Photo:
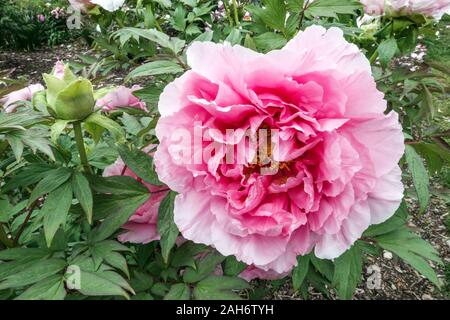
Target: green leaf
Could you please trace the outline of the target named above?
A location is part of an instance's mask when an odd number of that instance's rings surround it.
[[[177,63],[172,61],[166,60],[159,60],[144,64],[136,68],[128,74],[125,80],[127,82],[132,79],[140,77],[148,76],[152,76],[164,74],[179,74],[185,70]]]
[[[338,296],[342,299],[351,299],[356,288],[361,278],[362,268],[362,252],[357,241],[352,247],[339,257],[335,261],[335,268],[333,282],[334,286],[336,286]]]
[[[310,18],[319,17],[325,17],[338,18],[337,14],[348,14],[355,15],[357,10],[362,10],[362,6],[360,2],[356,0],[315,0],[314,2],[310,2],[306,10],[305,11],[305,15]]]
[[[141,100],[145,102],[147,106],[151,105],[155,105],[158,103],[160,94],[162,93],[163,88],[154,86],[150,86],[133,92],[133,95],[137,97]]]
[[[75,196],[78,200],[81,206],[86,214],[87,219],[90,224],[92,224],[93,206],[93,197],[89,182],[85,176],[81,173],[75,172],[72,178],[72,186],[73,192]]]
[[[235,45],[240,44],[241,40],[241,32],[239,29],[233,28],[229,34],[226,38],[225,41],[229,42],[231,45]]]
[[[252,14],[256,16],[267,26],[273,29],[278,30],[284,32],[285,30],[286,15],[287,13],[285,2],[282,0],[264,0],[263,3],[263,8],[255,6],[248,6],[247,8]]]
[[[129,297],[128,293],[119,285],[109,277],[106,273],[98,272],[90,272],[82,270],[80,276],[80,289],[77,290],[85,295],[90,296],[122,296],[128,299]]]
[[[273,50],[282,48],[287,42],[287,40],[280,34],[275,33],[271,32],[267,32],[255,37],[254,36],[254,41],[257,47],[261,49],[261,50],[265,52]]]
[[[153,162],[153,158],[146,153],[138,149],[134,149],[130,150],[127,146],[120,146],[118,149],[120,156],[124,162],[138,177],[142,179],[146,182],[151,184],[159,186],[163,184],[159,181]]]
[[[49,255],[49,251],[45,249],[35,248],[12,248],[8,249],[2,250],[0,252],[0,261],[20,260],[27,259],[38,259],[43,258]]]
[[[71,121],[67,120],[63,120],[57,119],[50,129],[51,129],[51,141],[56,144],[59,137],[63,132],[66,128],[68,124]]]
[[[177,238],[179,233],[178,229],[174,221],[174,201],[177,194],[171,190],[161,203],[158,212],[158,221],[157,225],[161,238],[160,242],[161,248],[161,253],[165,262],[167,263],[170,251],[175,244]]]
[[[404,225],[405,225],[407,216],[408,214],[406,204],[403,200],[402,203],[393,216],[386,221],[380,224],[372,225],[364,232],[363,237],[371,237],[380,235],[388,233],[397,229]]]
[[[85,121],[86,124],[92,124],[97,125],[104,128],[109,131],[116,141],[125,141],[125,133],[121,126],[119,124],[112,120],[107,117],[97,113],[92,113]]]
[[[168,293],[164,296],[164,300],[189,300],[190,298],[190,289],[187,285],[182,283],[180,283],[172,285]]]
[[[239,278],[222,276],[210,276],[205,279],[199,282],[194,289],[193,294],[196,300],[238,300],[242,299],[232,290],[242,290],[248,288],[249,284],[244,280]]]
[[[46,241],[48,247],[50,247],[54,236],[56,232],[62,224],[64,225],[70,208],[72,203],[72,189],[70,183],[65,183],[57,189],[49,193],[49,195],[43,206],[41,210],[41,214],[44,218],[44,228]]]
[[[390,62],[395,55],[398,50],[397,42],[396,42],[395,38],[390,38],[381,42],[377,49],[379,54],[379,57],[381,65],[386,67]]]
[[[430,199],[429,188],[429,177],[427,171],[425,167],[422,159],[410,145],[406,145],[405,154],[406,160],[408,164],[409,169],[411,173],[413,181],[418,198],[420,206],[420,213],[423,213],[426,209],[428,205]]]
[[[437,286],[439,287],[440,283],[434,271],[425,259],[431,260],[440,264],[442,263],[437,251],[428,243],[412,232],[405,226],[403,226],[398,229],[389,233],[381,235],[375,238],[378,244],[384,249],[393,252],[408,263]]]
[[[47,278],[43,280],[38,282],[26,290],[14,300],[64,300],[66,295],[66,291],[64,287],[64,283],[62,275],[55,275]]]
[[[209,275],[213,273],[217,266],[224,261],[225,257],[224,257],[218,253],[211,253],[204,258],[198,261],[197,260],[196,269],[190,268],[186,269],[183,275],[183,281],[187,283],[194,283],[199,281],[203,279]]]
[[[308,273],[310,261],[310,256],[308,255],[304,255],[306,256],[298,256],[297,259],[298,265],[293,269],[292,274],[292,281],[294,290],[299,290],[299,289],[303,283]]]
[[[229,256],[225,259],[224,264],[224,275],[229,276],[237,276],[247,268],[247,264],[244,263],[237,260],[235,256]]]
[[[176,268],[185,267],[189,267],[196,268],[195,261],[194,257],[203,252],[207,249],[207,246],[188,241],[179,246],[175,251],[172,256],[171,262],[171,266]]]
[[[38,183],[32,192],[28,201],[28,206],[32,204],[36,200],[43,195],[48,193],[54,190],[60,186],[67,181],[71,177],[72,173],[71,169],[65,168],[59,168],[55,170],[48,171],[44,178]]]
[[[103,217],[104,219],[100,225],[92,231],[92,240],[96,242],[104,240],[110,236],[120,228],[124,224],[125,224],[138,208],[149,198],[149,193],[144,193],[146,194],[135,195],[131,197],[116,195],[103,195],[94,198],[94,218],[98,219]]]
[[[5,278],[0,284],[0,290],[11,288],[23,287],[40,281],[48,277],[52,276],[61,271],[66,267],[66,263],[63,259],[53,258],[51,259],[37,261],[25,269],[21,271],[11,275]]]
[[[331,260],[317,258],[316,256],[312,254],[310,258],[312,264],[316,270],[328,280],[331,281],[333,280],[334,268],[334,266]]]

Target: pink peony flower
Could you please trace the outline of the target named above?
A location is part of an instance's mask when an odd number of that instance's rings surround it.
[[[148,112],[145,103],[135,96],[133,94],[134,91],[141,89],[139,86],[134,86],[130,89],[123,86],[120,86],[115,89],[107,94],[102,98],[97,101],[96,106],[101,107],[102,111],[106,112],[115,110],[121,107],[132,107],[136,108],[141,109]]]
[[[144,243],[148,243],[155,240],[159,240],[160,237],[157,228],[157,221],[159,205],[168,192],[166,186],[155,186],[145,182],[134,174],[129,168],[124,165],[123,161],[119,158],[115,163],[106,168],[103,173],[103,177],[116,176],[128,176],[132,177],[146,186],[152,194],[148,200],[140,207],[136,211],[122,228],[128,231],[121,234],[118,238],[121,242]]]
[[[97,5],[108,11],[113,12],[119,9],[124,4],[125,0],[69,0],[70,4],[76,9],[83,11],[86,11],[90,6]]]
[[[21,101],[31,101],[34,93],[46,89],[40,84],[32,84],[27,87],[17,91],[12,92],[0,99],[0,104],[2,104],[5,113],[9,113],[14,112],[19,105],[18,102]]]
[[[37,17],[39,22],[43,23],[44,21],[45,23],[45,19],[46,20],[44,15],[43,14],[39,14]]]
[[[415,13],[420,14],[440,20],[445,13],[450,14],[450,0],[387,0],[386,4],[390,10],[392,10],[395,14],[404,15],[410,15]]]
[[[373,16],[378,16],[383,14],[385,9],[385,0],[360,0],[360,1],[364,6],[364,10],[366,14]]]
[[[155,130],[160,143],[155,154],[155,164],[160,180],[179,193],[175,200],[174,219],[183,236],[195,242],[213,246],[223,255],[235,255],[237,259],[261,269],[282,274],[296,265],[296,257],[314,250],[319,258],[333,259],[345,252],[371,224],[381,223],[393,215],[403,198],[403,187],[398,162],[404,151],[402,130],[395,112],[384,114],[387,105],[372,76],[369,62],[356,46],[347,42],[340,29],[312,26],[292,39],[284,48],[263,55],[240,46],[195,41],[187,51],[188,63],[192,69],[166,87],[159,100],[160,119]],[[238,157],[240,151],[244,151],[244,157]]]

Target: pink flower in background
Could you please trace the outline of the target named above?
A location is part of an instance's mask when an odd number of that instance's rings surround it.
[[[45,16],[41,14],[40,13],[37,17],[39,22],[43,23],[44,21],[45,23]]]
[[[138,86],[134,86],[130,89],[123,86],[120,86],[108,93],[102,98],[97,101],[96,106],[101,108],[101,110],[106,112],[115,110],[121,107],[131,107],[141,109],[145,111],[148,111],[144,102],[143,103],[140,99],[133,95],[133,92],[142,89]]]
[[[440,20],[445,13],[450,14],[450,0],[387,0],[386,2],[388,7],[395,13],[401,15],[410,15],[415,13],[420,14]]]
[[[63,79],[64,75],[65,68],[65,64],[62,61],[58,60],[55,65],[53,70],[53,74],[56,78],[60,79]]]
[[[155,186],[145,182],[134,174],[129,168],[125,166],[122,160],[118,159],[116,162],[105,169],[103,175],[104,177],[115,176],[129,176],[144,184],[149,190],[152,193],[149,199],[140,207],[136,211],[122,228],[128,231],[121,234],[118,238],[121,242],[144,243],[144,244],[159,239],[159,234],[157,228],[157,221],[159,205],[168,192],[166,186]]]
[[[0,99],[0,105],[2,103],[4,112],[9,113],[14,112],[19,105],[18,102],[23,101],[31,101],[34,93],[46,89],[40,84],[32,84],[32,85],[17,91],[12,92]]]
[[[155,154],[155,163],[159,179],[179,194],[175,199],[174,219],[184,238],[212,246],[224,255],[235,255],[237,259],[265,271],[280,274],[290,271],[297,263],[296,257],[314,250],[319,258],[333,259],[345,252],[371,224],[381,223],[393,215],[403,198],[403,187],[398,162],[404,151],[403,133],[396,112],[385,113],[387,105],[372,76],[369,62],[356,46],[347,42],[340,29],[313,26],[300,33],[283,48],[264,55],[239,46],[206,42],[194,42],[187,51],[188,63],[192,69],[166,87],[159,100],[160,119],[155,130],[160,143]],[[267,140],[273,141],[269,148],[270,167],[275,166],[279,169],[273,176],[262,172],[267,159],[260,159],[256,146],[248,145],[246,136],[237,133],[228,139],[227,130],[250,131],[258,142],[258,128],[280,132],[277,140],[268,134]],[[173,134],[182,131],[192,138],[197,136],[200,129],[211,141],[200,141],[200,149],[213,143],[215,147],[210,157],[203,156],[200,163],[179,161],[179,150],[191,150],[194,158],[202,151],[189,139],[174,138]],[[231,152],[231,165],[228,158],[229,151],[244,148],[247,155],[243,164]]]
[[[383,14],[385,9],[385,0],[360,0],[360,1],[364,6],[364,10],[366,14],[373,16],[378,16]]]

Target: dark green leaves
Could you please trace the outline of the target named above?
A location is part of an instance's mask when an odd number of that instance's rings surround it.
[[[193,293],[195,298],[198,300],[239,300],[241,299],[233,290],[241,290],[245,289],[249,287],[248,283],[242,279],[238,278],[221,276],[210,276],[205,279],[199,282],[194,289]]]
[[[356,0],[315,0],[313,3],[311,0],[304,14],[311,18],[318,17],[327,17],[338,18],[337,14],[350,14],[354,15],[356,10],[363,8],[360,2]]]
[[[293,269],[292,273],[292,277],[293,289],[298,290],[303,283],[308,273],[310,261],[310,255],[306,255],[304,256],[298,256],[297,259],[298,265]]]
[[[189,300],[190,296],[190,288],[185,284],[180,283],[178,284],[172,285],[172,286],[167,294],[165,295],[164,300]]]
[[[437,286],[441,285],[434,271],[425,259],[431,260],[438,263],[442,263],[436,250],[432,246],[415,234],[405,226],[404,226],[389,233],[381,235],[375,238],[378,244],[384,249],[392,252],[398,255],[402,259],[413,267]]]
[[[155,61],[144,64],[138,67],[129,73],[125,80],[126,81],[140,77],[148,76],[152,76],[166,74],[177,74],[182,72],[185,70],[177,63],[172,61],[166,60],[158,60],[160,61]]]
[[[183,278],[184,282],[190,283],[194,283],[199,281],[203,279],[209,275],[213,273],[217,266],[224,261],[225,257],[224,257],[218,253],[210,253],[204,258],[196,262],[196,268],[187,268],[183,274]]]
[[[164,260],[167,263],[170,251],[174,245],[179,233],[178,229],[174,221],[173,210],[174,212],[174,202],[176,193],[170,191],[161,203],[159,208],[158,215],[158,230],[161,236],[160,244],[161,246],[161,252]]]
[[[53,259],[42,260],[34,262],[33,264],[21,271],[13,274],[3,279],[0,283],[0,290],[11,288],[26,286],[37,282],[52,276],[61,271],[66,267],[66,263],[63,259],[51,258]]]
[[[377,50],[378,50],[379,57],[381,65],[386,67],[390,62],[395,55],[398,49],[397,43],[395,39],[396,38],[390,38],[381,42]]]
[[[93,113],[86,119],[85,120],[85,124],[89,126],[98,126],[108,130],[116,141],[123,141],[125,138],[125,133],[121,126],[116,122],[107,117],[102,115],[98,113]]]
[[[72,189],[70,183],[65,183],[57,189],[49,193],[49,195],[42,208],[41,213],[44,217],[44,226],[45,236],[48,247],[50,247],[54,236],[59,227],[65,223],[68,213],[72,203]]]
[[[224,264],[224,275],[229,276],[237,276],[247,268],[246,264],[237,260],[234,256],[230,256],[225,259]]]
[[[430,197],[429,192],[429,177],[426,169],[423,163],[422,159],[416,152],[412,146],[406,145],[405,154],[406,160],[413,179],[413,181],[418,198],[420,206],[420,212],[424,212],[428,205]]]
[[[93,198],[89,183],[87,179],[82,173],[76,172],[72,177],[72,186],[73,192],[75,196],[78,200],[81,206],[86,214],[87,219],[89,223],[92,223],[93,207]]]
[[[130,150],[127,146],[124,146],[119,147],[119,152],[120,156],[124,162],[135,174],[146,182],[155,185],[161,185],[161,184],[155,171],[155,168],[153,162],[153,158],[146,153],[138,149],[134,149]]]
[[[361,278],[362,268],[362,252],[357,241],[352,247],[339,257],[335,261],[335,270],[334,274],[333,283],[335,286],[338,294],[341,299],[351,299],[352,296]]]
[[[48,171],[44,178],[37,184],[35,188],[32,192],[28,201],[28,205],[32,204],[36,200],[43,195],[50,192],[54,190],[60,186],[67,181],[71,177],[72,173],[71,169],[65,168],[59,168],[51,171]]]
[[[100,193],[94,197],[94,220],[103,220],[99,227],[93,230],[92,235],[93,241],[100,241],[109,237],[127,221],[130,217],[144,202],[148,200],[150,194],[146,187],[132,178],[128,177],[117,176],[105,178],[97,177],[91,181],[91,185],[94,190]]]

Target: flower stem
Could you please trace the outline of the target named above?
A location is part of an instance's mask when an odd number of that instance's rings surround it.
[[[86,173],[92,173],[88,161],[85,148],[84,145],[83,135],[81,126],[81,122],[78,121],[73,123],[74,132],[75,134],[75,138],[80,157],[80,161]]]
[[[376,50],[375,51],[370,58],[370,64],[374,64],[376,60],[378,57],[378,49]]]
[[[236,26],[239,26],[240,22],[239,23],[238,7],[237,2],[236,0],[232,0],[234,15],[235,22]]]
[[[223,1],[224,8],[229,22],[230,26],[233,26],[233,19],[232,19],[230,11],[229,6],[227,3],[228,0],[224,0],[226,1]]]

